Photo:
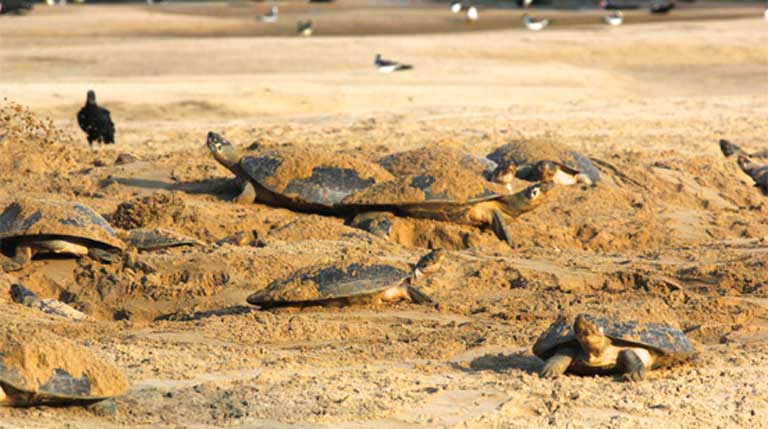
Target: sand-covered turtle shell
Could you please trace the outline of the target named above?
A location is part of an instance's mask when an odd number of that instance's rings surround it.
[[[61,403],[73,401],[87,401],[104,399],[124,394],[129,386],[128,380],[115,366],[97,357],[87,349],[68,340],[41,329],[15,324],[0,327],[0,384],[13,405],[27,405]]]
[[[257,154],[243,157],[240,164],[247,175],[258,184],[274,193],[288,198],[297,203],[306,203],[332,207],[340,202],[346,197],[381,182],[392,179],[392,175],[379,165],[352,156],[314,148],[293,147],[267,151]]]
[[[0,241],[15,241],[27,238],[76,238],[86,240],[98,246],[121,250],[125,248],[125,244],[120,240],[106,220],[101,216],[86,206],[76,202],[43,199],[21,198],[10,204],[0,215]]]
[[[595,184],[600,178],[600,173],[589,158],[565,145],[548,139],[535,139],[528,141],[514,141],[501,146],[493,151],[486,157],[498,164],[509,163],[518,166],[535,163],[539,161],[556,161],[585,175]]]
[[[372,186],[345,199],[343,203],[353,205],[387,205],[414,204],[429,202],[471,203],[509,194],[508,190],[502,185],[486,180],[483,174],[487,170],[485,164],[475,158],[458,151],[447,148],[433,147],[414,150],[392,155],[384,162],[398,177],[393,180]]]
[[[356,262],[331,266],[317,266],[300,269],[287,278],[274,281],[264,289],[249,296],[247,300],[252,305],[275,305],[281,303],[315,302],[335,299],[356,297],[374,294],[399,285],[410,276],[410,272],[392,265],[372,263],[360,263]]]
[[[496,167],[495,163],[485,158],[478,157],[453,148],[438,146],[425,146],[417,149],[394,153],[381,158],[378,162],[385,169],[395,176],[416,176],[427,172],[440,171],[445,169],[452,170],[461,169],[486,178]]]
[[[587,319],[595,323],[602,328],[604,334],[619,344],[642,347],[650,350],[662,357],[672,358],[676,360],[684,360],[692,356],[695,352],[694,348],[684,333],[680,330],[665,323],[641,322],[634,320],[617,320],[586,315]],[[533,353],[540,358],[545,360],[552,356],[559,347],[570,345],[579,347],[573,329],[573,320],[565,317],[560,317],[539,337],[533,347]]]

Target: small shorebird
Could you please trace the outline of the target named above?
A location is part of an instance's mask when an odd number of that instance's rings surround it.
[[[472,6],[467,9],[466,18],[467,21],[473,21],[471,22],[477,21],[479,17],[477,9],[475,6]]]
[[[278,18],[278,7],[276,6],[272,6],[269,11],[268,11],[261,17],[261,21],[269,23],[273,23],[277,22]]]
[[[307,20],[306,22],[304,21],[298,21],[297,24],[297,33],[302,36],[304,37],[308,37],[312,36],[313,32],[313,25],[311,20]]]
[[[527,29],[534,31],[539,31],[543,29],[549,25],[549,19],[536,19],[532,18],[529,14],[525,13],[523,16],[523,21]]]
[[[380,72],[385,73],[390,73],[396,71],[408,70],[413,68],[413,66],[409,64],[404,64],[394,61],[382,59],[380,54],[376,54],[374,64]]]
[[[623,15],[621,11],[619,10],[615,10],[615,11],[608,15],[603,17],[603,20],[608,24],[612,26],[620,26],[623,22]]]
[[[451,5],[451,12],[455,14],[456,14],[463,10],[464,8],[464,4],[463,6],[462,2],[453,2]]]

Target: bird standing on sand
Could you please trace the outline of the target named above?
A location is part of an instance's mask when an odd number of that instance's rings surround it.
[[[477,8],[474,6],[472,6],[467,9],[466,18],[466,20],[472,22],[477,21],[479,17]]]
[[[610,14],[606,16],[602,17],[604,21],[611,26],[620,26],[623,22],[623,13],[619,10],[615,10]]]
[[[308,37],[312,36],[313,32],[313,25],[311,20],[307,20],[306,22],[304,21],[298,21],[297,24],[297,33],[302,36],[304,37]]]
[[[529,14],[525,13],[522,18],[524,24],[528,30],[539,31],[543,29],[549,25],[549,19],[538,19],[532,18]]]
[[[451,5],[451,9],[452,13],[456,14],[463,10],[464,8],[464,4],[463,6],[462,2],[453,2]]]
[[[267,11],[261,18],[262,22],[273,23],[277,22],[278,18],[278,7],[276,6],[272,6],[269,11]]]
[[[674,2],[666,1],[666,2],[657,0],[650,4],[650,12],[653,14],[665,14],[669,12],[676,7],[675,6]]]
[[[395,71],[399,71],[408,70],[413,68],[413,66],[409,64],[404,64],[394,61],[382,59],[380,54],[376,54],[374,64],[380,72],[385,73],[390,73]]]
[[[78,124],[82,130],[86,133],[89,145],[92,149],[94,140],[103,144],[115,144],[114,138],[115,130],[109,110],[99,106],[96,102],[95,91],[89,90],[87,94],[87,99],[85,104],[79,111],[77,115]]]

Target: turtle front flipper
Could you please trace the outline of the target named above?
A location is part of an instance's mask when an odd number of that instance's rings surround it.
[[[15,250],[15,256],[12,258],[8,258],[0,254],[0,259],[2,262],[2,268],[4,272],[18,271],[22,269],[31,262],[33,254],[33,249],[29,246],[17,246]]]
[[[241,204],[252,204],[256,201],[257,193],[255,188],[252,182],[248,181],[243,181],[241,185],[241,191],[239,195],[233,199],[233,203],[234,202]]]
[[[393,226],[392,214],[387,212],[367,212],[355,216],[349,223],[350,226],[364,230],[378,237],[389,240],[391,231]]]
[[[417,304],[425,304],[434,302],[431,297],[420,290],[416,287],[412,285],[408,284],[406,287],[406,292],[411,301]]]
[[[507,242],[510,247],[514,247],[513,246],[512,236],[504,220],[503,215],[501,211],[497,209],[491,211],[491,227],[496,235],[502,240]]]
[[[104,263],[114,263],[119,261],[121,257],[119,253],[95,247],[88,248],[88,254],[92,259],[97,260]]]
[[[578,350],[571,348],[562,348],[547,360],[541,370],[540,375],[544,378],[555,378],[565,373],[572,363],[578,354]]]
[[[617,359],[617,366],[623,370],[625,378],[629,381],[640,381],[645,378],[646,372],[646,367],[642,359],[631,349],[626,349],[619,352]]]

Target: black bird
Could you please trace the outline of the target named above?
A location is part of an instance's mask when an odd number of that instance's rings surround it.
[[[104,144],[115,144],[114,138],[115,128],[108,110],[97,105],[94,91],[89,90],[87,94],[87,99],[85,105],[80,110],[77,115],[78,123],[80,127],[87,135],[89,145],[93,147],[93,141],[99,141]]]
[[[0,14],[4,14],[11,13],[21,14],[25,10],[27,11],[32,10],[33,6],[32,2],[27,0],[0,0]]]
[[[650,6],[650,12],[654,14],[665,14],[675,8],[675,4],[672,2],[668,2],[654,1]]]

